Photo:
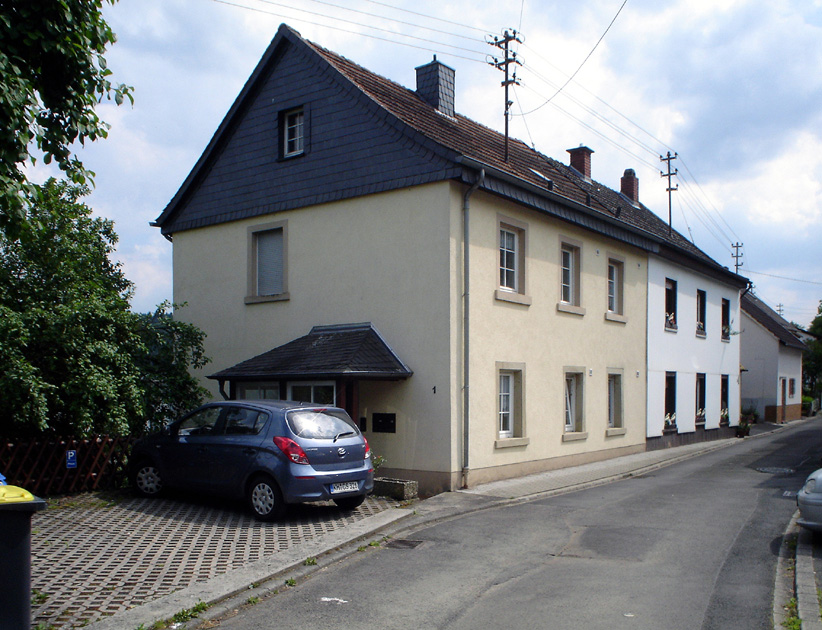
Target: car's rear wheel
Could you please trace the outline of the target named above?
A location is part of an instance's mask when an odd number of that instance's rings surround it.
[[[263,521],[274,521],[281,517],[285,511],[285,504],[282,497],[282,494],[277,484],[270,477],[261,475],[256,477],[250,482],[247,493],[247,499],[250,508],[256,518]]]
[[[144,497],[153,497],[159,495],[163,488],[163,481],[159,471],[155,464],[147,460],[141,462],[135,467],[132,479],[132,484],[137,494]]]
[[[348,511],[353,510],[360,506],[364,501],[366,495],[358,495],[360,496],[347,497],[343,497],[334,499],[334,502],[342,509]]]

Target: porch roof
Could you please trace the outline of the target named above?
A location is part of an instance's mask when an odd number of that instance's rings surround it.
[[[390,347],[379,332],[371,323],[362,323],[316,326],[306,335],[209,376],[208,378],[223,381],[263,381],[283,379],[311,379],[347,377],[376,380],[396,380],[408,378],[413,373]]]

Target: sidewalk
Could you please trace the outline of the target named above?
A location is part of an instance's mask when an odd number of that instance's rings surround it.
[[[218,616],[241,605],[250,595],[262,597],[281,586],[287,577],[297,579],[352,552],[371,541],[475,511],[589,487],[640,474],[712,451],[733,446],[742,440],[728,439],[648,452],[483,485],[464,491],[444,493],[408,506],[373,496],[349,516],[343,516],[332,506],[299,506],[280,524],[258,523],[238,508],[183,501],[130,499],[114,505],[80,509],[46,510],[33,519],[32,586],[48,598],[40,605],[32,604],[36,623],[68,628],[86,624],[97,630],[149,628],[156,622],[203,602],[214,606],[200,617]],[[754,425],[752,436],[785,428],[778,425]],[[69,581],[81,584],[80,588],[62,588],[60,597],[51,595]],[[306,558],[317,558],[316,565],[306,566]],[[99,550],[89,558],[91,548]]]

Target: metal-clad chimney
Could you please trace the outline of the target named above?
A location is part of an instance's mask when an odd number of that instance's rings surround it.
[[[437,60],[435,55],[433,61],[425,65],[416,68],[417,94],[424,100],[443,114],[451,117],[455,116],[455,70],[443,64]]]

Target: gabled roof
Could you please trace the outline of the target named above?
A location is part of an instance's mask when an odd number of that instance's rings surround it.
[[[414,374],[391,349],[371,322],[325,326],[315,326],[309,334],[209,376],[212,380],[249,381],[300,378],[334,378],[348,376],[364,379],[404,379]]]
[[[775,336],[781,344],[794,349],[805,350],[805,344],[797,337],[793,334],[794,326],[774,311],[761,300],[750,292],[742,296],[741,304],[742,310]]]
[[[485,168],[488,178],[483,186],[486,190],[512,198],[565,220],[574,222],[685,264],[692,264],[739,287],[747,286],[747,280],[719,264],[675,230],[670,231],[666,223],[641,203],[635,205],[621,194],[595,181],[587,180],[571,167],[546,156],[515,139],[509,139],[508,161],[504,159],[504,135],[458,114],[453,117],[443,115],[413,91],[366,69],[344,57],[302,38],[298,32],[282,24],[277,34],[204,153],[181,188],[154,224],[163,227],[185,202],[189,189],[208,174],[210,161],[230,134],[235,119],[241,116],[249,101],[256,96],[256,88],[274,64],[282,48],[292,45],[313,53],[347,93],[351,92],[377,110],[410,140],[453,166],[424,174],[428,180],[454,178],[455,174],[468,183],[474,183],[478,168]],[[398,180],[394,188],[413,184]]]

